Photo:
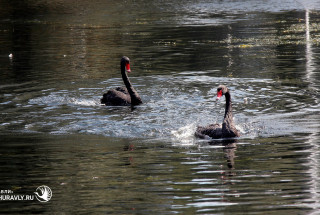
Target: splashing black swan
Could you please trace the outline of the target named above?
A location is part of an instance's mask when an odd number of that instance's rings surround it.
[[[217,89],[217,99],[221,99],[221,96],[225,95],[226,99],[226,104],[224,118],[222,125],[220,124],[211,124],[204,127],[198,126],[194,136],[196,136],[204,139],[209,137],[214,139],[239,137],[240,133],[235,127],[233,120],[232,107],[231,96],[230,92],[226,86],[222,85],[220,85]]]
[[[104,104],[108,106],[125,106],[129,105],[133,106],[138,105],[142,103],[142,101],[139,95],[133,87],[128,77],[126,72],[130,73],[131,72],[130,67],[130,60],[127,56],[123,56],[120,61],[122,78],[126,88],[122,87],[118,87],[114,89],[109,90],[107,93],[103,94],[103,96],[101,99],[101,104]]]

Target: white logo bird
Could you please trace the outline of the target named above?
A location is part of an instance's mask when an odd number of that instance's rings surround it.
[[[50,200],[52,196],[52,192],[50,188],[47,186],[43,185],[39,187],[38,187],[36,191],[37,192],[33,192],[36,194],[36,198],[41,202],[46,202]],[[39,193],[40,190],[40,195]]]

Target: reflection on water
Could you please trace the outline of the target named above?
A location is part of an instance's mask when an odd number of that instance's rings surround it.
[[[317,185],[310,173],[310,164],[308,158],[315,148],[309,147],[305,144],[310,136],[296,136],[292,137],[256,139],[252,141],[222,142],[209,142],[186,148],[173,146],[156,141],[146,144],[137,139],[113,139],[87,135],[47,137],[39,135],[24,135],[24,137],[3,137],[13,144],[0,147],[16,162],[7,162],[6,157],[1,157],[0,161],[2,167],[7,169],[2,176],[1,186],[8,186],[7,180],[14,178],[15,183],[8,188],[17,187],[15,192],[26,192],[32,189],[36,184],[43,183],[49,185],[53,191],[53,199],[44,207],[35,202],[25,204],[13,202],[7,202],[10,206],[10,210],[6,207],[0,210],[5,213],[9,211],[20,211],[19,206],[25,207],[24,212],[38,211],[56,213],[69,211],[80,212],[104,212],[127,213],[133,211],[153,211],[159,213],[173,212],[186,213],[204,212],[217,213],[222,210],[237,212],[242,212],[244,206],[247,210],[262,214],[272,211],[277,212],[284,210],[315,209],[320,208],[315,191]]]
[[[319,137],[320,113],[319,96],[320,82],[319,63],[320,1],[253,1],[157,1],[38,1],[0,1],[0,41],[2,49],[0,56],[0,134],[1,140],[0,159],[1,177],[0,190],[9,189],[22,194],[32,193],[40,185],[48,185],[54,192],[49,204],[42,205],[37,202],[0,201],[2,213],[75,213],[156,214],[233,213],[261,214],[300,213],[316,214],[319,209]],[[225,100],[215,102],[216,87],[223,83],[231,90],[235,122],[242,135],[239,139],[210,141],[195,139],[194,134],[196,126],[222,122]],[[119,69],[119,60],[123,54],[131,58],[130,79],[145,103],[133,110],[128,107],[108,107],[100,105],[100,98],[107,89],[123,85]]]

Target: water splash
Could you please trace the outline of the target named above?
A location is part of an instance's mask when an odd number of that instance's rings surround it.
[[[173,137],[173,142],[177,142],[180,145],[193,145],[195,142],[194,131],[195,133],[196,127],[197,126],[195,123],[191,124],[190,124],[177,129],[177,130],[170,131]]]
[[[15,105],[20,108],[21,112],[5,123],[0,124],[0,130],[11,130],[29,132],[42,132],[56,134],[66,134],[79,133],[109,136],[114,137],[160,139],[183,145],[194,144],[197,140],[193,135],[197,125],[206,125],[212,123],[221,123],[223,119],[224,105],[225,99],[215,103],[216,86],[211,83],[226,84],[232,92],[232,96],[235,122],[242,135],[242,138],[254,138],[258,136],[269,136],[289,134],[295,132],[307,132],[311,129],[318,129],[308,125],[307,121],[313,119],[307,115],[311,112],[314,114],[319,112],[319,106],[314,98],[309,98],[307,105],[303,96],[299,96],[299,93],[291,93],[299,90],[293,86],[288,89],[284,86],[279,89],[277,83],[268,79],[243,79],[210,77],[204,73],[195,75],[190,74],[176,77],[170,76],[152,76],[132,79],[144,102],[145,103],[132,111],[130,107],[108,107],[100,105],[99,98],[103,91],[103,86],[121,85],[121,80],[112,80],[100,83],[101,87],[95,88],[80,88],[76,90],[60,90],[50,89],[42,91],[40,95],[30,99],[26,102],[15,100]],[[33,118],[27,117],[31,113],[35,114]],[[244,104],[244,98],[248,98],[248,102]]]

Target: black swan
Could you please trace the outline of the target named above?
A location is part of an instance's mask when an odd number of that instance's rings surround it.
[[[239,137],[240,136],[240,132],[236,129],[233,121],[232,106],[231,97],[230,93],[227,87],[223,85],[220,85],[217,89],[217,101],[221,96],[225,95],[226,99],[226,104],[224,118],[222,125],[220,124],[211,124],[204,127],[198,126],[194,136],[196,136],[200,138],[205,138],[209,137],[214,139],[227,138]]]
[[[114,89],[109,90],[107,93],[103,94],[103,96],[101,99],[101,104],[117,106],[124,106],[129,105],[133,106],[138,105],[142,103],[142,101],[139,95],[133,87],[127,75],[126,71],[131,73],[130,66],[130,60],[127,56],[123,56],[120,61],[122,78],[126,87],[126,88],[122,87],[118,87]]]

